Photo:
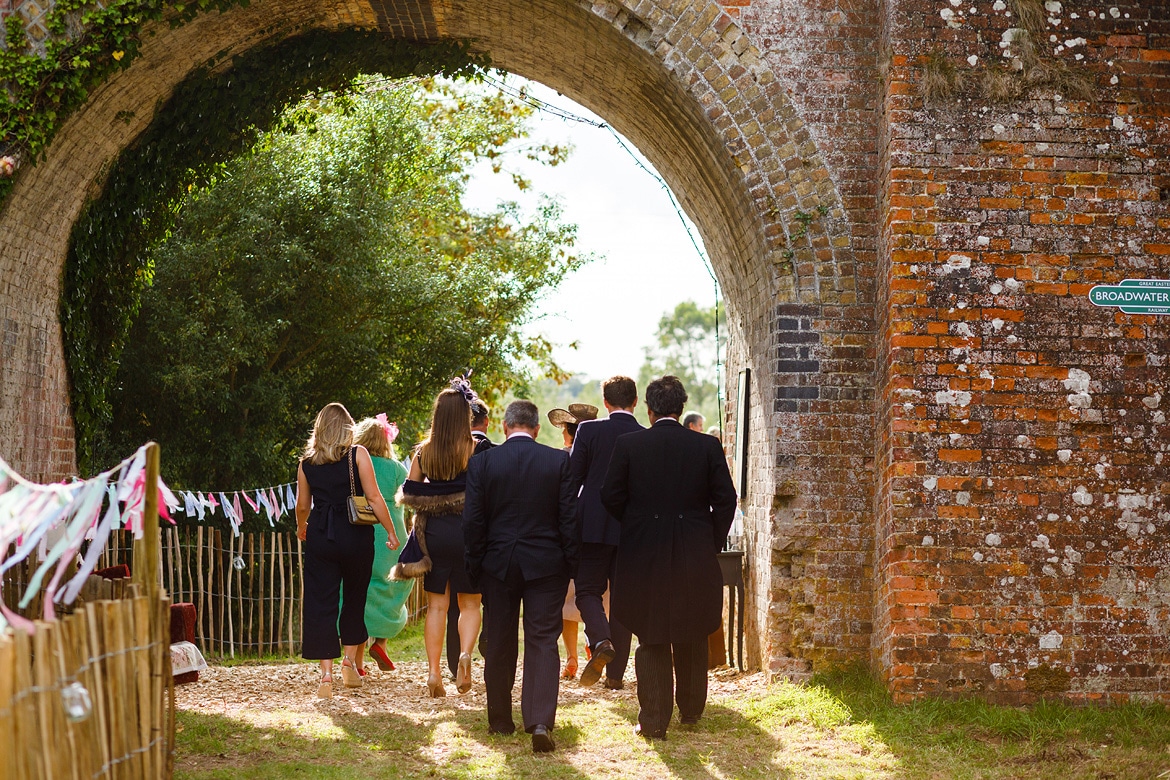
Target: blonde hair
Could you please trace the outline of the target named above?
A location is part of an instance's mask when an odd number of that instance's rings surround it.
[[[312,432],[305,447],[304,459],[313,465],[322,465],[339,461],[353,444],[353,420],[346,408],[340,403],[329,403],[319,412],[315,420]]]
[[[364,446],[371,456],[386,458],[395,458],[393,445],[390,441],[385,427],[378,419],[367,417],[354,425],[353,434],[354,444]]]
[[[430,429],[427,436],[416,448],[415,454],[425,475],[429,478],[439,480],[451,480],[464,471],[473,452],[475,443],[471,435],[471,408],[462,393],[452,389],[446,389],[439,393],[434,404]]]

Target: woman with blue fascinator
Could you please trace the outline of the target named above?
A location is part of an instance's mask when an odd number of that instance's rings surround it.
[[[468,577],[465,566],[462,521],[466,468],[476,445],[471,433],[472,404],[477,400],[466,375],[452,381],[452,387],[441,391],[435,401],[428,435],[415,449],[407,480],[403,485],[400,502],[415,512],[414,530],[429,566],[423,581],[428,600],[424,639],[428,662],[428,691],[431,697],[446,696],[440,665],[451,593],[456,592],[460,613],[458,625],[460,654],[456,671],[456,688],[460,694],[471,689],[471,656],[481,625],[481,596]]]

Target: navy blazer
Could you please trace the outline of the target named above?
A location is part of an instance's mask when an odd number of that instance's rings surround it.
[[[571,470],[574,492],[579,492],[577,515],[579,519],[582,542],[618,545],[622,526],[603,506],[600,494],[605,479],[614,445],[619,436],[644,429],[631,414],[619,413],[610,415],[607,419],[582,422],[578,428],[571,456]]]
[[[505,579],[512,563],[518,566],[526,581],[573,571],[577,562],[577,543],[575,525],[575,497],[570,481],[568,453],[538,443],[525,436],[517,436],[472,457],[469,462],[463,516],[465,559],[469,576],[476,582],[483,571],[501,580]]]

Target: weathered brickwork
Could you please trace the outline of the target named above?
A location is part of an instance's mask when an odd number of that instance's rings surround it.
[[[924,53],[944,58],[974,80],[992,64],[1011,64],[1023,54],[1013,42],[1021,17],[980,3],[974,16],[948,2],[888,2],[889,73],[884,104],[881,337],[883,356],[879,418],[875,659],[898,693],[983,691],[994,698],[1020,702],[1051,691],[1082,699],[1137,696],[1170,699],[1170,560],[1170,464],[1166,464],[1170,317],[1129,316],[1088,304],[1090,285],[1130,278],[1170,278],[1168,221],[1170,9],[1165,3],[1044,4],[1040,57],[1091,77],[1093,103],[1062,87],[1037,89],[1033,101],[999,104],[973,90],[923,104]]]
[[[1170,317],[1129,316],[1088,304],[1092,283],[1170,276],[1170,121],[1170,10],[1161,3],[1107,3],[1091,9],[1034,0],[692,0],[441,0],[255,0],[248,6],[148,38],[144,57],[106,83],[60,133],[44,162],[23,171],[0,220],[0,454],[37,479],[59,478],[73,470],[72,438],[56,304],[69,229],[109,161],[148,125],[151,108],[197,65],[307,27],[365,26],[408,39],[470,38],[501,67],[546,83],[599,113],[636,144],[661,171],[703,235],[726,296],[731,330],[726,431],[735,431],[737,373],[752,369],[748,485],[744,498],[750,661],[794,678],[842,661],[869,660],[901,697],[974,692],[1014,703],[1041,696],[1170,698],[1170,530],[1170,471],[1165,413],[1170,407]],[[981,79],[1001,63],[1000,93],[1028,74],[1048,73],[1027,99],[988,98]],[[1043,12],[1030,54],[1014,31],[1027,10]],[[48,3],[0,0],[0,12],[39,13]],[[1080,73],[1090,76],[1092,101],[1079,96]],[[925,81],[945,86],[926,101]]]

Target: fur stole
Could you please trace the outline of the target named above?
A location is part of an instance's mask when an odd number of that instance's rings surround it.
[[[417,561],[404,563],[399,561],[392,569],[390,576],[392,580],[407,580],[425,576],[432,569],[432,560],[429,554],[425,536],[427,517],[449,514],[462,514],[465,493],[461,490],[443,495],[421,495],[414,493],[406,494],[401,487],[395,498],[396,503],[414,511],[412,531],[422,553],[422,558]]]

